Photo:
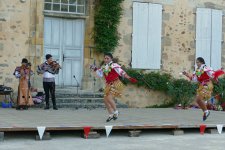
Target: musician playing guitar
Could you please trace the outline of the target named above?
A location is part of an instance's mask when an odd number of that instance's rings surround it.
[[[33,105],[33,102],[30,89],[31,88],[30,83],[30,76],[33,75],[33,71],[31,69],[31,65],[26,58],[23,58],[22,61],[22,65],[17,67],[16,68],[14,72],[15,77],[19,79],[18,93],[17,102],[17,108],[15,109],[19,110],[24,109],[28,109],[29,106]]]
[[[61,68],[59,64],[55,61],[54,62],[51,54],[48,54],[44,57],[46,57],[46,61],[43,64],[39,65],[37,70],[38,74],[43,74],[43,86],[45,93],[45,97],[46,105],[44,109],[48,109],[50,108],[49,103],[49,93],[50,91],[53,107],[54,110],[58,110],[56,103],[55,96],[55,74],[57,74],[59,73],[59,69]]]

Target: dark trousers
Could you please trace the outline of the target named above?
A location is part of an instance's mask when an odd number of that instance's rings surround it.
[[[53,107],[56,107],[55,92],[55,82],[43,82],[44,92],[45,90],[45,95],[46,107],[49,107],[49,94],[50,92],[51,96]]]

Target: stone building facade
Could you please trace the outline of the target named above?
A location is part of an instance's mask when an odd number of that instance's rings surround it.
[[[196,55],[196,14],[197,8],[206,8],[218,10],[221,10],[224,15],[225,11],[225,1],[221,0],[214,1],[210,0],[135,0],[135,2],[145,3],[149,3],[162,5],[162,33],[161,52],[161,67],[158,71],[169,73],[176,78],[182,78],[184,77],[178,74],[183,70],[187,70],[192,72],[194,68]],[[121,35],[120,45],[118,47],[114,55],[120,58],[123,57],[122,62],[125,66],[129,66],[131,59],[132,43],[132,39],[133,27],[132,29],[133,21],[133,1],[125,0],[123,4],[123,14],[119,28],[119,32]],[[130,86],[126,90],[126,97],[123,101],[134,107],[143,107],[155,104],[159,104],[168,99],[163,93],[159,93],[155,91],[149,91],[145,89]],[[225,45],[223,41],[225,38],[225,18],[223,14],[222,18],[222,22],[221,60],[221,67],[224,67],[225,63]]]
[[[79,37],[81,40],[80,52],[78,66],[74,73],[81,72],[77,75],[82,89],[97,92],[103,85],[103,81],[90,72],[89,65],[95,61],[98,65],[102,59],[102,55],[95,53],[93,40],[94,14],[95,6],[98,0],[75,0],[70,2],[76,2],[78,12],[78,6],[82,7],[84,1],[85,7],[84,13],[65,13],[66,7],[64,10],[62,4],[58,9],[59,4],[54,5],[56,10],[61,9],[61,11],[48,11],[51,6],[51,0],[0,0],[0,55],[0,83],[17,89],[18,82],[12,74],[16,66],[21,65],[21,58],[26,57],[32,64],[32,69],[36,71],[36,66],[45,60],[44,55],[53,51],[55,45],[45,44],[52,39],[56,39],[54,34],[60,28],[59,41],[64,41],[58,48],[60,53],[53,54],[59,59],[59,63],[63,66],[65,65],[63,72],[60,76],[58,82],[60,88],[64,88],[68,86],[76,86],[76,82],[73,77],[73,73],[64,72],[68,68],[73,67],[72,57],[66,57],[61,51],[61,49],[65,50],[65,54],[72,55],[77,52],[76,45],[70,49],[75,50],[71,53],[66,48],[70,46],[70,39],[65,41],[61,36],[65,34],[73,37],[73,32],[71,35],[68,29],[75,30],[78,25],[77,21],[81,21],[82,28],[78,28],[76,32],[83,30],[83,36]],[[178,75],[183,70],[192,71],[196,55],[196,14],[197,8],[207,8],[220,10],[225,14],[225,0],[219,0],[215,1],[211,0],[135,0],[136,3],[143,3],[158,4],[162,6],[162,25],[161,60],[161,66],[156,71],[164,72],[172,74],[176,78],[184,78]],[[119,45],[115,51],[114,56],[119,58],[121,64],[130,67],[132,60],[132,44],[133,22],[133,0],[125,0],[122,4],[123,12],[118,30],[121,37]],[[120,100],[132,107],[143,107],[155,104],[160,104],[168,99],[165,94],[156,91],[152,91],[142,88],[138,88],[135,86],[129,85],[125,90],[124,95]],[[42,86],[42,77],[36,74],[32,77],[32,85],[41,90]],[[224,42],[222,42],[221,51],[222,67],[225,66],[224,60],[225,48]],[[225,34],[224,15],[222,18],[222,40],[225,39]],[[54,31],[51,35],[49,39],[46,40],[49,34],[49,30]],[[68,73],[72,78],[64,82],[68,77]],[[62,64],[68,59],[67,64]],[[61,0],[65,3],[68,0]],[[74,84],[67,84],[72,81]],[[71,10],[75,6],[71,5]],[[53,25],[48,28],[49,24]],[[56,26],[57,22],[60,26]],[[70,24],[75,25],[71,27]],[[155,71],[150,69],[148,71]]]

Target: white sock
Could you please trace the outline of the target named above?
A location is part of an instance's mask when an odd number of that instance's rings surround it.
[[[118,114],[119,113],[117,109],[116,111],[115,109],[114,114]]]
[[[114,114],[109,114],[109,117],[113,117]]]
[[[205,110],[204,113],[208,114],[209,112],[209,110]]]

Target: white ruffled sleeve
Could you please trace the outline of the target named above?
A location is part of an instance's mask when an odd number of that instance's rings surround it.
[[[15,71],[15,76],[16,78],[20,78],[21,76],[19,72],[17,71]]]
[[[113,69],[120,75],[118,76],[123,76],[127,73],[121,68],[121,66],[116,63],[113,63],[111,67],[113,68],[111,69]]]
[[[194,82],[198,82],[198,80],[196,74],[193,74],[192,78],[190,79]]]
[[[102,69],[98,69],[97,68],[96,73],[98,77],[103,77],[103,73]]]
[[[208,66],[204,67],[204,72],[208,73],[207,74],[210,78],[214,78],[214,72],[211,67],[206,67]]]

